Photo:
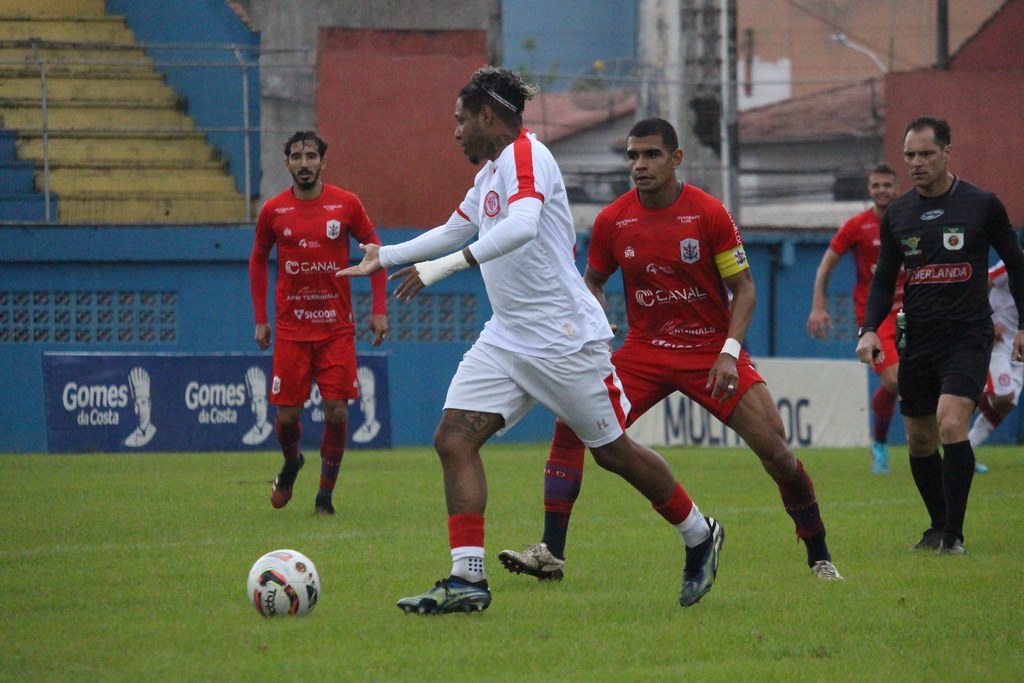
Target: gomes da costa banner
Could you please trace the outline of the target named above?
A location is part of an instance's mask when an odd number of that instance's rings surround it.
[[[250,354],[148,354],[56,353],[43,353],[43,371],[48,449],[55,453],[72,452],[278,450],[278,444],[273,434],[274,408],[267,399],[272,367],[270,356]],[[349,447],[390,448],[391,435],[386,354],[360,354],[357,362],[360,399],[349,404]],[[319,392],[314,382],[302,418],[302,447],[318,451],[323,431],[324,410]]]

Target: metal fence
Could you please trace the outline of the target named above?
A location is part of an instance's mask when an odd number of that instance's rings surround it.
[[[201,204],[205,194],[221,193],[221,197],[210,200],[223,207],[214,222],[251,221],[260,181],[260,51],[251,46],[126,43],[84,43],[33,39],[0,41],[0,119],[7,134],[17,134],[15,158],[0,161],[35,163],[35,189],[42,197],[40,222],[55,223],[53,195],[73,196],[80,206],[126,200],[134,194],[153,190],[164,204],[167,220],[132,220],[130,203],[122,222],[176,222],[184,206]],[[192,188],[175,190],[196,168],[205,169]],[[212,182],[215,175],[223,176],[222,181]],[[148,142],[149,152],[139,148]]]
[[[263,173],[261,138],[267,134],[275,139],[296,129],[277,111],[286,109],[300,125],[315,125],[316,53],[311,48],[267,49],[244,45],[129,43],[104,45],[31,39],[24,41],[0,41],[0,65],[4,86],[0,104],[5,129],[18,132],[18,156],[36,164],[36,186],[44,212],[36,222],[193,222],[178,205],[198,205],[205,209],[204,222],[252,222]],[[618,119],[658,113],[663,107],[658,98],[668,82],[664,76],[632,59],[600,61],[580,73],[523,70],[525,78],[541,86],[541,96],[527,109],[542,139],[549,138],[576,199],[589,202],[607,202],[629,185],[620,154],[606,137],[573,136]],[[880,132],[850,138],[850,148],[789,141],[774,147],[768,139],[744,139],[744,121],[752,114],[741,111],[734,159],[722,162],[721,108],[713,95],[718,81],[696,81],[679,85],[693,95],[680,133],[708,152],[687,157],[686,172],[691,183],[732,173],[738,180],[738,200],[742,205],[788,200],[853,198],[839,195],[857,182],[858,174],[875,163],[880,152]],[[69,163],[76,168],[113,168],[108,149],[130,139],[167,140],[180,173],[170,174],[181,182],[194,167],[218,166],[231,177],[233,192],[216,192],[209,176],[201,176],[181,198],[167,197],[153,203],[150,214],[131,204],[119,221],[105,219],[98,209],[111,207],[115,192],[98,180],[74,202],[69,199],[67,173],[54,172],[70,162],[55,156],[54,143],[77,139],[87,156]],[[159,164],[139,158],[124,167],[138,169],[139,176],[117,190],[122,194],[145,190],[144,176]],[[156,86],[146,96],[123,89],[118,78]],[[85,104],[94,104],[101,118],[73,120],[73,114],[85,112]],[[864,103],[863,118],[877,117],[878,102]],[[52,210],[54,194],[61,196],[62,214],[58,219]],[[190,157],[185,149],[198,139],[206,146]],[[263,109],[270,109],[269,126],[260,121]],[[98,140],[92,148],[83,143],[91,134]],[[91,92],[83,90],[88,83],[100,83]],[[83,204],[78,218],[72,207]]]

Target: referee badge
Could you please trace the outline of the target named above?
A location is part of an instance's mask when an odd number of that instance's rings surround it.
[[[958,227],[948,227],[943,229],[943,245],[945,249],[953,251],[962,249],[965,241],[964,236],[964,228]]]

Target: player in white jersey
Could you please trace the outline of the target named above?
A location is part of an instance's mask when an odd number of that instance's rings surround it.
[[[571,426],[590,449],[599,465],[622,476],[651,502],[653,507],[680,532],[687,550],[679,601],[685,607],[696,603],[713,585],[724,533],[718,521],[704,517],[658,454],[630,439],[622,429],[629,406],[610,360],[611,331],[600,305],[586,287],[573,259],[575,234],[561,172],[547,148],[522,127],[522,109],[537,90],[508,69],[489,67],[476,71],[457,98],[455,137],[472,163],[485,162],[469,192],[447,223],[406,242],[394,246],[360,245],[366,255],[359,265],[339,271],[339,275],[370,275],[385,267],[413,263],[390,276],[400,281],[394,295],[409,301],[425,287],[457,271],[479,265],[494,314],[460,364],[451,383],[434,441],[443,469],[452,573],[423,594],[399,600],[397,606],[407,612],[431,614],[485,610],[492,600],[484,569],[484,515],[488,489],[480,449],[490,436],[508,430],[538,401]],[[475,234],[478,241],[461,248]]]
[[[1017,310],[1009,289],[1005,265],[1000,261],[989,269],[989,302],[993,310],[992,319],[995,331],[995,336],[985,390],[979,400],[977,417],[967,436],[973,449],[982,444],[1016,406],[1024,383],[1024,363],[1012,360],[1013,335],[1018,326]],[[987,472],[988,468],[978,461],[975,472],[982,473]]]

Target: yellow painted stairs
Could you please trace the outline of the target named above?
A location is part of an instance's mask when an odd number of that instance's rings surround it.
[[[60,224],[176,224],[245,222],[247,201],[237,190],[226,166],[187,113],[182,100],[157,72],[122,17],[106,15],[104,0],[0,0],[0,127],[17,133],[16,157],[36,163],[36,191],[44,188],[44,149],[41,74],[44,67],[47,96],[47,141],[50,191],[57,194]]]

